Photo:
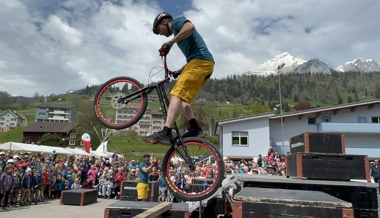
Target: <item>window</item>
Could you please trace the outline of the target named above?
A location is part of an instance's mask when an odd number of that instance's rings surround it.
[[[315,125],[316,123],[316,117],[309,117],[308,120],[308,124],[311,125]]]
[[[367,117],[358,117],[358,123],[367,123]]]
[[[322,122],[331,122],[331,117],[329,116],[323,116],[322,118]]]
[[[232,132],[232,145],[235,146],[248,146],[248,132]]]
[[[378,116],[374,117],[372,117],[372,123],[380,123],[380,117]]]
[[[69,143],[69,145],[75,145],[75,140],[70,140]]]
[[[76,133],[70,133],[70,138],[76,138]]]

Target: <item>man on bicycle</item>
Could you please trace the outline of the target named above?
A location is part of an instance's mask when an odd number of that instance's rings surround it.
[[[160,51],[165,53],[169,52],[172,46],[176,43],[186,58],[187,64],[178,71],[181,75],[170,93],[171,97],[167,118],[163,130],[153,134],[144,138],[144,141],[152,143],[158,143],[166,145],[170,145],[170,137],[175,120],[180,114],[182,112],[190,124],[190,129],[181,137],[204,137],[204,135],[194,116],[192,108],[190,104],[193,99],[201,88],[207,81],[210,77],[213,71],[214,65],[213,57],[200,34],[195,30],[195,26],[188,20],[182,16],[173,19],[172,15],[166,12],[162,12],[157,15],[153,23],[153,32],[157,35],[161,35],[169,37],[173,34],[175,36],[170,40],[162,45]]]

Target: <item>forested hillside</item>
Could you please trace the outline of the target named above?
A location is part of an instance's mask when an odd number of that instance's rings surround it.
[[[331,75],[325,74],[293,74],[281,75],[281,85],[282,97],[294,102],[305,101],[313,102],[324,105],[331,105],[357,101],[374,98],[380,98],[380,73],[336,73]],[[236,74],[224,79],[212,79],[207,83],[198,97],[207,101],[217,101],[224,102],[228,101],[232,103],[244,104],[255,101],[266,102],[279,102],[279,95],[278,76],[261,77],[250,75],[237,76]]]
[[[221,79],[211,79],[202,89],[193,103],[196,116],[198,117],[203,127],[212,134],[216,121],[244,115],[250,115],[272,111],[278,111],[279,101],[279,79],[281,79],[281,86],[283,109],[285,112],[292,111],[296,105],[302,102],[307,102],[312,107],[317,105],[322,106],[328,106],[371,99],[380,98],[380,73],[364,73],[344,72],[346,73],[324,74],[288,74],[279,76],[270,76],[266,77],[250,75],[231,75],[230,77]],[[34,117],[35,105],[43,102],[69,104],[77,105],[79,121],[84,120],[92,120],[90,126],[97,123],[93,113],[87,113],[91,111],[93,97],[100,85],[92,85],[80,90],[74,91],[64,94],[53,94],[48,96],[38,95],[38,92],[33,98],[19,97],[13,97],[5,92],[0,92],[0,113],[7,109],[14,110],[18,112],[25,113],[28,120],[33,120]],[[155,108],[159,107],[158,102],[150,102],[148,107]],[[185,129],[187,127],[179,120],[179,126]],[[168,87],[170,90],[174,83],[174,81]]]

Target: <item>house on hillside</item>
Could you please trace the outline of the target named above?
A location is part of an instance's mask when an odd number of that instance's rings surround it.
[[[347,154],[356,154],[367,155],[371,158],[380,158],[380,99],[367,101],[345,104],[327,107],[321,107],[287,113],[280,115],[271,113],[240,117],[218,121],[216,125],[216,133],[219,137],[223,155],[233,158],[244,158],[251,159],[258,156],[259,154],[266,155],[270,145],[280,153],[287,153],[289,150],[289,141],[291,137],[307,132],[332,133],[344,133]]]
[[[73,133],[74,128],[77,126],[77,123],[71,122],[31,122],[23,131],[23,138],[22,142],[25,143],[33,144],[38,144],[38,143],[44,134],[49,133],[53,134],[57,134],[63,139],[70,139],[68,143],[68,145],[70,145],[74,146],[75,144],[75,133]]]
[[[0,114],[0,127],[7,127],[12,128],[19,127],[23,126],[24,121],[26,121],[24,117],[18,114],[15,111],[7,110],[1,113]]]
[[[76,122],[77,117],[76,119],[77,113],[76,106],[72,105],[54,104],[40,104],[36,106],[35,119],[35,121],[41,122]]]

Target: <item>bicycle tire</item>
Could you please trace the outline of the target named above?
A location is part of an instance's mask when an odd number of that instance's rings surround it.
[[[139,121],[144,114],[146,110],[148,101],[146,92],[137,92],[139,90],[143,87],[142,84],[135,79],[128,77],[117,77],[109,80],[103,84],[97,92],[95,96],[93,104],[96,116],[101,124],[109,128],[114,129],[124,129],[129,127],[133,125]],[[137,93],[133,96],[131,96],[127,99],[133,99],[133,101],[126,103],[121,103],[117,101],[133,92]]]
[[[177,160],[181,160],[176,149],[172,146],[170,148],[166,153],[163,162],[163,176],[168,187],[176,198],[181,199],[187,201],[198,201],[203,200],[209,197],[215,193],[220,187],[222,182],[225,177],[224,172],[224,164],[222,156],[215,146],[206,140],[199,138],[190,137],[183,140],[183,145],[180,145],[177,149],[183,149],[184,145],[187,149],[190,156],[201,155],[199,154],[205,152],[199,159],[196,163],[199,165],[202,161],[209,160],[213,160],[212,164],[215,164],[216,169],[212,178],[200,178],[202,179],[194,178],[192,180],[192,184],[188,185],[183,191],[180,186],[179,188],[176,184],[171,177],[173,176],[171,167],[174,161],[178,158]],[[195,170],[190,170],[188,166],[184,166],[188,168],[190,174],[195,172],[200,168],[193,169]],[[200,182],[199,184],[195,184],[195,180],[196,181]]]

